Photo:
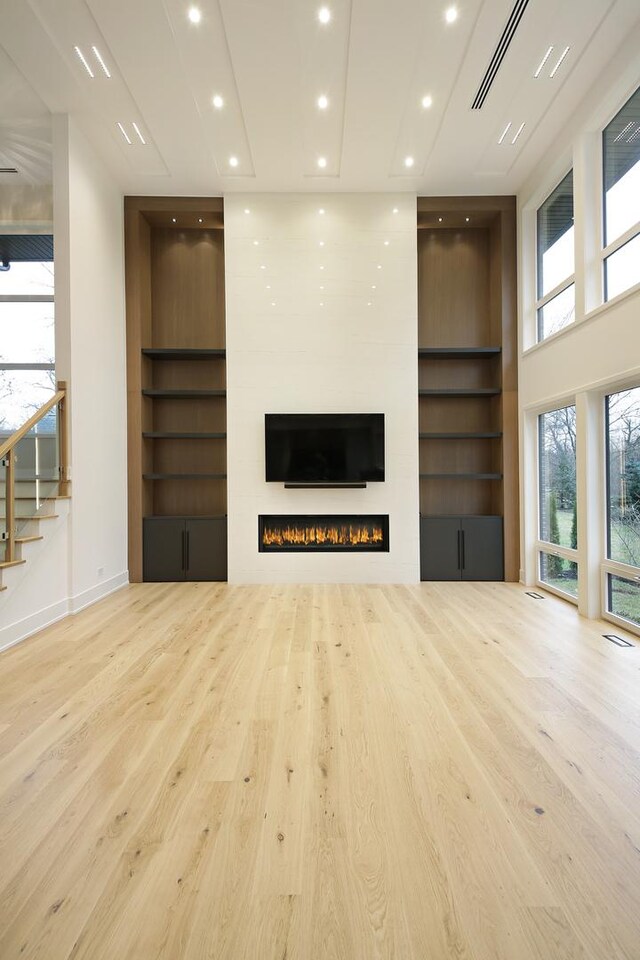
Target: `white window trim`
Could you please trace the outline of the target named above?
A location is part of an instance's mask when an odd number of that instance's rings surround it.
[[[640,637],[640,625],[607,610],[608,596],[608,574],[620,576],[628,580],[640,580],[640,572],[639,568],[626,565],[615,561],[605,560],[601,565],[601,615],[602,619],[609,621]],[[634,571],[630,575],[629,571]]]

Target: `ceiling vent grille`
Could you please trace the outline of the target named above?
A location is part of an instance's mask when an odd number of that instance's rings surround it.
[[[517,0],[512,10],[485,74],[482,80],[472,104],[472,109],[477,110],[481,109],[487,97],[521,20],[529,0]]]

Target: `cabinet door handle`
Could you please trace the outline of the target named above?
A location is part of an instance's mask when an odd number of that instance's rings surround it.
[[[186,532],[184,529],[181,533],[182,547],[182,561],[181,565],[183,571],[186,571]]]
[[[188,529],[185,534],[186,542],[186,555],[185,566],[185,570],[187,573],[189,569],[190,559],[190,532]]]
[[[465,568],[465,532],[463,529],[461,532],[461,569],[464,570]]]
[[[457,535],[457,568],[461,570],[461,532],[458,528]]]

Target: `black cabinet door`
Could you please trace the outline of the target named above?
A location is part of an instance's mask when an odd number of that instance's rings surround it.
[[[460,558],[461,538],[460,519],[448,517],[422,517],[420,523],[421,580],[433,580],[437,581],[456,580],[461,579]]]
[[[143,522],[143,578],[145,582],[166,581],[180,581],[185,579],[184,558],[186,543],[185,520],[178,518],[145,518]]]
[[[503,525],[501,517],[486,516],[488,517],[461,517],[461,532],[462,536],[461,555],[462,579],[473,581],[499,581],[504,579],[503,546]]]
[[[227,522],[225,517],[219,518],[197,518],[188,520],[186,526],[187,539],[186,562],[186,579],[192,581],[223,581],[227,579]]]

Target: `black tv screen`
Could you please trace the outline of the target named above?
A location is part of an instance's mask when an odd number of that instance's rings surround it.
[[[352,483],[366,481],[385,481],[384,454],[384,414],[265,414],[266,480],[293,483]]]

